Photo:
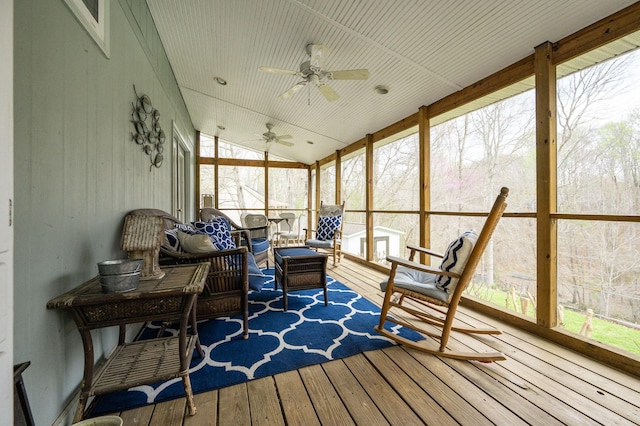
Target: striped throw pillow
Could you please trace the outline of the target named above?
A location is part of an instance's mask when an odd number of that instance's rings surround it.
[[[470,254],[478,238],[478,234],[472,229],[463,233],[456,239],[450,243],[444,254],[440,269],[447,272],[460,273],[464,270]],[[438,276],[436,280],[436,287],[451,294],[457,285],[459,279],[446,276]]]

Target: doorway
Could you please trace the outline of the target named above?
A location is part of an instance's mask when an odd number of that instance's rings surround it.
[[[189,151],[184,139],[177,130],[174,124],[173,130],[172,163],[172,214],[183,223],[189,216],[188,208],[189,204],[189,174],[190,170],[189,163]]]

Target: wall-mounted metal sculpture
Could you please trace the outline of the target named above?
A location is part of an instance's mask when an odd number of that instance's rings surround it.
[[[154,166],[158,168],[162,165],[163,159],[164,142],[166,138],[165,134],[160,125],[160,114],[158,110],[154,108],[148,95],[138,95],[134,84],[133,88],[136,98],[135,103],[132,103],[132,120],[136,133],[132,133],[132,137],[136,144],[140,145],[142,149],[149,157],[151,162],[150,172]]]

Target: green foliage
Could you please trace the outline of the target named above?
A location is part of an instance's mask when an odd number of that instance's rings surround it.
[[[628,327],[605,320],[594,317],[592,320],[592,331],[591,338],[597,341],[629,352],[635,354],[640,354],[640,330]],[[513,310],[513,304],[511,300],[507,303],[508,293],[496,289],[484,290],[477,296],[486,301],[506,309]],[[564,328],[568,331],[578,334],[583,326],[586,316],[585,312],[580,312],[564,309]],[[531,302],[529,305],[527,316],[535,319],[535,311]],[[520,303],[519,297],[515,302]],[[518,305],[518,312],[520,312],[520,305]]]

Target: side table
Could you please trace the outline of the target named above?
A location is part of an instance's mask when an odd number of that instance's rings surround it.
[[[73,422],[82,420],[88,397],[145,384],[149,384],[178,377],[182,378],[190,415],[196,414],[189,374],[189,367],[195,346],[199,344],[196,325],[195,308],[197,297],[203,290],[210,263],[163,267],[164,277],[157,279],[140,281],[137,290],[121,293],[102,293],[98,276],[47,302],[47,309],[62,309],[70,311],[81,335],[84,348],[84,373],[78,406]],[[180,321],[180,333],[175,337],[150,339],[128,343],[124,342],[125,324],[145,322],[154,320]],[[100,370],[94,376],[94,353],[90,329],[120,325],[119,345]],[[191,319],[191,334],[187,335],[188,320]]]
[[[327,255],[318,253],[306,247],[274,247],[275,279],[274,289],[277,289],[279,282],[283,290],[283,297],[284,311],[288,310],[287,292],[292,291],[319,288],[324,289],[324,297],[325,307],[328,303],[326,280],[326,275]]]

